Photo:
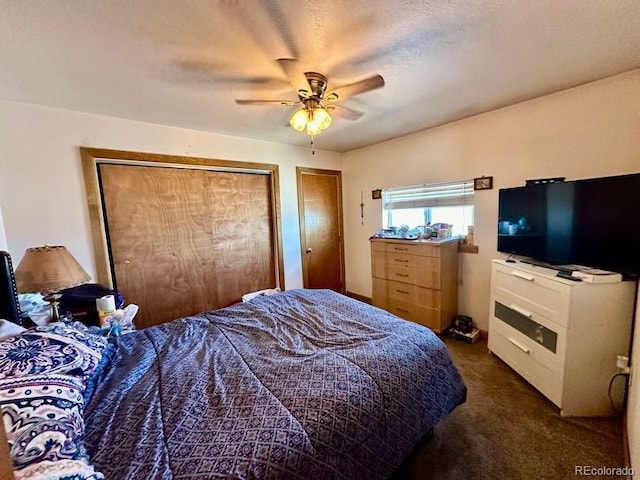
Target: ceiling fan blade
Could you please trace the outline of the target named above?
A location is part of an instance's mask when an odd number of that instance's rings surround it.
[[[302,97],[305,98],[311,95],[311,88],[305,74],[298,61],[294,59],[281,58],[276,60],[288,78],[292,87],[297,94]]]
[[[328,105],[324,108],[332,115],[338,116],[350,120],[357,120],[363,116],[363,112],[358,111],[348,108],[342,106],[334,105]]]
[[[276,105],[289,106],[298,105],[301,101],[277,100],[266,100],[236,99],[235,102],[240,105]]]
[[[351,84],[345,85],[329,92],[325,95],[323,100],[326,102],[333,102],[345,99],[358,94],[383,87],[385,84],[383,77],[380,75],[376,75],[371,77]]]

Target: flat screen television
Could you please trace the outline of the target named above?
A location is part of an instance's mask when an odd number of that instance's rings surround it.
[[[552,265],[575,265],[591,267],[636,276],[640,273],[640,173],[563,182],[537,184],[528,186],[503,189],[499,190],[498,237],[498,250],[504,253],[518,255]]]

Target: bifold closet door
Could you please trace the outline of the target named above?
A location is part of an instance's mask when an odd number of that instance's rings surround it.
[[[271,180],[268,174],[225,172],[198,169],[106,164],[99,164],[99,177],[102,190],[103,208],[115,286],[128,302],[141,306],[135,322],[141,328],[228,305],[239,300],[244,293],[275,286],[274,240],[272,234]]]

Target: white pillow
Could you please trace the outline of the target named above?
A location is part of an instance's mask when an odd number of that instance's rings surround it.
[[[19,334],[26,330],[26,329],[21,326],[4,319],[0,319],[0,340],[14,336]]]

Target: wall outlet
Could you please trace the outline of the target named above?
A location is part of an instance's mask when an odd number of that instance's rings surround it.
[[[630,374],[629,359],[627,356],[619,355],[618,354],[616,362],[616,366],[620,372],[621,373],[626,374]]]

